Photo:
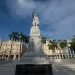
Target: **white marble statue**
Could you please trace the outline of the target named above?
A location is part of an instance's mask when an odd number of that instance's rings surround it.
[[[34,16],[33,17],[32,26],[30,30],[30,36],[29,43],[29,47],[28,45],[29,50],[25,53],[24,54],[21,59],[21,62],[19,63],[23,63],[26,64],[24,63],[29,64],[45,64],[49,63],[47,59],[46,58],[45,54],[43,53],[42,48],[41,38],[39,26],[39,19],[37,15],[36,17],[36,13],[32,15]]]
[[[36,12],[33,17],[33,23],[31,23],[35,26],[38,26],[39,24],[39,20],[36,14]]]
[[[37,16],[36,17],[36,12],[33,17],[32,28],[31,26],[30,35],[29,45],[29,49],[30,49],[34,51],[37,51],[41,50],[41,42],[40,33],[39,24],[39,20]]]

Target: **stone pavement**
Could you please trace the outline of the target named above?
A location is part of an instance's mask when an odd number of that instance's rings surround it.
[[[67,65],[62,65],[64,66],[74,71],[75,71],[75,64],[65,64]]]
[[[61,61],[55,62],[54,61],[53,65],[64,67],[68,68],[74,71],[75,71],[75,59],[62,59]]]
[[[51,62],[53,66],[52,65],[53,69],[54,75],[60,75],[60,74],[63,75],[75,75],[75,60],[63,60],[60,62],[55,61],[57,62]],[[15,75],[16,63],[19,61],[6,61],[5,64],[3,60],[2,62],[4,63],[0,63],[0,75]],[[63,74],[61,74],[61,73],[62,73]]]
[[[72,70],[64,66],[59,66],[53,65],[53,75],[75,75],[75,71]]]
[[[16,63],[19,61],[15,61],[9,62],[8,60],[8,64],[7,62],[6,64],[7,60],[4,65],[4,63],[2,64],[1,62],[0,67],[0,75],[15,75]]]

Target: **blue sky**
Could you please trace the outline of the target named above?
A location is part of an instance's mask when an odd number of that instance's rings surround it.
[[[32,13],[34,9],[35,9],[40,21],[40,23],[41,35],[44,36],[55,39],[71,39],[74,34],[75,36],[75,0],[0,0],[0,38],[3,39],[8,39],[8,34],[12,32],[13,31],[22,32],[27,35],[29,35],[30,29],[30,28],[32,25]]]

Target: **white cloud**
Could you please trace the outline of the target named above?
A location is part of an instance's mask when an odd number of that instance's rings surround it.
[[[31,10],[32,12],[35,7],[35,5],[34,1],[30,0],[32,1],[28,0],[5,0],[7,1],[7,5],[9,9],[10,12],[11,10],[11,14],[19,17],[20,18],[26,18],[30,13],[31,15]]]
[[[46,1],[47,2],[42,1],[44,2],[37,1],[37,2],[34,0],[7,0],[7,5],[11,7],[9,7],[11,11],[14,15],[16,15],[21,18],[26,18],[26,17],[31,15],[33,13],[31,13],[35,8],[36,10],[39,14],[40,20],[41,24],[40,22],[42,28],[45,27],[46,27],[46,31],[44,30],[42,30],[43,35],[45,35],[49,37],[51,36],[52,37],[57,39],[62,38],[66,38],[68,39],[72,37],[73,34],[74,36],[75,32],[75,0],[48,0],[48,2]],[[49,30],[52,28],[54,31]]]

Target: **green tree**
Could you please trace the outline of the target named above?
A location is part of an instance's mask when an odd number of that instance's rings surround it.
[[[25,39],[23,34],[22,31],[19,35],[19,41],[24,42],[24,38]]]
[[[16,32],[12,32],[7,36],[11,39],[9,40],[15,40],[16,42],[16,40],[27,43],[29,42],[29,36],[24,35],[21,31],[21,33]]]
[[[67,40],[62,40],[61,42],[60,40],[59,46],[63,49],[67,47]]]
[[[57,42],[54,40],[49,42],[52,43],[47,46],[49,46],[49,50],[52,49],[53,51],[53,53],[55,53],[55,49],[59,48],[58,47]]]
[[[22,32],[21,32],[19,36],[19,40],[22,42],[28,43],[29,41],[29,36],[24,35]]]
[[[18,32],[13,32],[8,35],[11,41],[12,40],[16,40],[14,41],[18,40],[19,34]]]
[[[10,34],[8,36],[11,41],[13,37],[13,36],[14,35]]]
[[[42,43],[45,44],[47,39],[46,37],[42,37],[41,40]]]
[[[28,43],[29,41],[29,36],[25,36],[25,42]]]
[[[70,42],[71,46],[70,45],[70,50],[74,50],[75,53],[75,36],[72,38],[72,42]]]

